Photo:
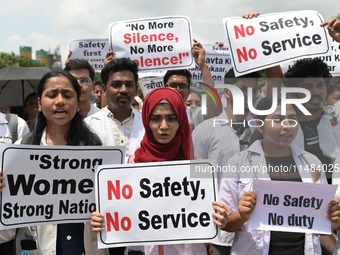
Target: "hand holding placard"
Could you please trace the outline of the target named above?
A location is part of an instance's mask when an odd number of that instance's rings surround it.
[[[256,196],[254,192],[250,191],[244,193],[241,198],[239,202],[239,213],[241,217],[241,221],[242,220],[245,222],[249,220],[250,216],[254,209],[256,205]]]
[[[328,29],[329,34],[332,38],[338,42],[340,42],[340,20],[336,18],[333,18],[333,19],[326,21],[321,24],[322,27],[326,26]]]
[[[338,228],[340,224],[340,210],[339,199],[334,199],[329,203],[328,208],[329,206],[328,214],[328,218],[331,220],[332,224],[332,229]]]
[[[190,178],[191,162],[182,161],[135,164],[130,164],[122,166],[104,166],[96,172],[97,193],[96,197],[98,205],[97,210],[103,214],[92,213],[92,230],[98,233],[98,248],[117,247],[127,245],[148,244],[160,244],[201,243],[207,241],[217,240],[219,230],[216,226],[224,227],[229,217],[229,210],[222,204],[217,202],[212,207],[211,202],[217,200],[215,179],[206,178],[200,179]],[[129,179],[125,176],[129,170]],[[214,207],[216,211],[213,215]],[[105,218],[105,226],[103,223]]]
[[[289,182],[290,189],[287,190],[287,182],[259,180],[254,180],[253,188],[257,195],[257,204],[256,208],[252,214],[249,221],[250,228],[262,230],[313,233],[326,234],[330,234],[331,230],[331,224],[337,226],[340,222],[339,218],[340,214],[339,206],[335,200],[329,203],[327,202],[334,198],[336,187],[335,185],[324,185],[308,183],[293,182]],[[296,190],[299,190],[299,194],[296,194]]]
[[[217,219],[213,219],[213,221],[216,225],[220,227],[220,229],[224,229],[229,219],[231,213],[229,209],[223,203],[215,201],[212,202],[213,206],[213,208],[219,213],[212,213],[212,216]]]
[[[314,11],[297,11],[293,12],[277,13],[261,15],[254,19],[248,19],[257,15],[257,13],[243,14],[243,18],[237,17],[227,18],[223,19],[225,26],[230,51],[232,58],[235,75],[238,76],[264,69],[274,66],[281,62],[298,59],[305,57],[313,57],[325,54],[330,54],[330,44],[325,30],[318,25],[323,21],[322,16]]]

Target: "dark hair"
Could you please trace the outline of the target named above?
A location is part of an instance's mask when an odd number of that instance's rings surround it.
[[[185,76],[188,82],[190,88],[191,82],[191,80],[192,76],[190,72],[186,69],[181,69],[179,70],[171,70],[167,71],[163,78],[164,85],[166,85],[169,79],[172,75]]]
[[[136,85],[137,87],[138,77],[138,65],[133,61],[129,59],[125,58],[121,58],[117,59],[114,59],[104,66],[104,67],[101,72],[101,78],[105,87],[107,84],[109,79],[109,75],[112,73],[118,72],[119,71],[128,70],[132,72],[135,80]]]
[[[332,94],[335,90],[340,90],[340,79],[338,76],[337,78],[333,78],[330,80],[330,84],[328,89],[327,92],[328,95]]]
[[[273,103],[273,95],[271,94],[263,98],[259,101],[256,107],[257,110],[262,110],[260,111],[268,110],[272,107]],[[256,129],[252,135],[250,140],[250,144],[251,144],[257,140],[263,139],[263,134],[261,133]],[[261,120],[264,122],[266,117],[269,115],[257,115],[256,118]],[[277,98],[277,107],[280,106],[281,106],[281,101],[282,101],[280,93]],[[297,109],[296,105],[292,105],[295,111],[297,112],[298,109]]]
[[[89,74],[90,77],[92,81],[94,80],[95,72],[93,68],[86,60],[76,59],[72,59],[66,64],[64,70],[67,71],[75,70],[84,69],[88,70]]]
[[[241,80],[248,78],[252,78],[256,80],[258,83],[259,78],[261,77],[260,72],[254,72],[250,73],[240,76],[236,77],[234,71],[232,67],[225,75],[224,78],[224,82],[225,84],[229,84],[233,85],[237,83],[240,79]]]
[[[95,134],[90,131],[84,122],[80,113],[78,111],[74,117],[71,121],[69,132],[65,138],[67,145],[101,145],[100,139]],[[69,80],[76,92],[77,96],[77,101],[79,102],[81,91],[77,81],[72,75],[67,72],[63,70],[55,70],[45,74],[40,81],[38,85],[37,92],[38,97],[41,99],[46,83],[50,78],[57,77],[65,77]],[[37,116],[37,118],[30,137],[28,140],[28,144],[40,145],[43,132],[47,125],[46,116],[40,111]]]
[[[332,76],[329,71],[327,64],[322,61],[322,60],[318,58],[314,58],[312,59],[306,59],[298,60],[294,65],[290,67],[286,73],[285,72],[283,82],[286,88],[287,87],[298,87],[298,83],[307,78],[308,77],[323,77],[325,81],[327,89],[328,90],[329,85],[330,81],[329,81]]]
[[[95,81],[94,84],[96,86],[102,86],[103,85],[103,81],[100,79],[99,79]]]
[[[38,97],[37,93],[36,92],[32,92],[34,93],[31,93],[25,98],[24,103],[24,107],[26,107],[28,99],[34,96],[37,97]]]

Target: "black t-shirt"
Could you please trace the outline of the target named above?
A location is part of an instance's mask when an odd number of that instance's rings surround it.
[[[290,156],[280,157],[265,157],[268,170],[268,173],[272,181],[293,181],[302,182],[299,171],[298,170],[295,163],[294,159],[292,155],[288,155]]]
[[[238,137],[240,146],[240,151],[242,151],[249,147],[249,143],[251,135],[251,131],[247,121],[245,118],[244,120],[240,121],[235,121],[231,122],[231,125],[232,127],[235,131]]]
[[[304,255],[305,237],[305,233],[298,233],[275,231],[271,231],[271,237],[269,251],[269,255]],[[280,181],[291,181],[302,182],[300,175],[295,163],[293,156],[289,155],[284,157],[265,157],[269,175],[271,180]]]
[[[318,117],[320,118],[314,120],[308,121],[300,121],[299,123],[303,131],[304,137],[304,141],[305,151],[312,153],[314,155],[320,160],[326,170],[326,166],[328,166],[332,163],[330,158],[326,156],[324,156],[321,150],[319,143],[319,139],[317,127],[320,121],[321,117]],[[327,176],[328,183],[331,183],[332,173],[331,173],[327,171],[326,174],[326,178]]]

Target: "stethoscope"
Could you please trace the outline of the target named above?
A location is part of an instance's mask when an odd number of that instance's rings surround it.
[[[254,179],[258,179],[257,172],[258,171],[252,171],[253,175],[252,177],[249,177],[249,181],[245,182],[241,181],[241,178],[237,180],[237,182],[238,184],[247,185],[251,183]],[[256,169],[252,167],[254,166],[252,159],[252,153],[254,152],[248,151],[247,160],[249,161],[251,168]],[[303,160],[306,164],[306,165],[310,165],[308,161],[304,155],[301,155],[301,156]],[[315,178],[313,178],[314,183],[316,182]]]

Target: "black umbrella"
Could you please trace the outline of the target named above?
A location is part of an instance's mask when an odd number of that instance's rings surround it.
[[[48,72],[52,70],[44,67],[22,67],[12,66],[4,68],[0,69],[0,107],[10,106],[8,107],[17,106],[23,106],[25,98],[31,93],[35,92],[40,79]]]

